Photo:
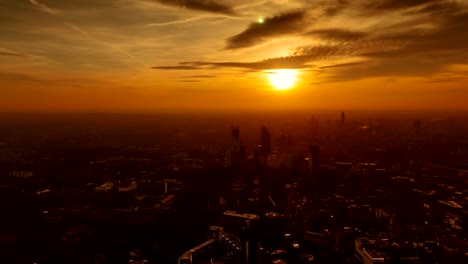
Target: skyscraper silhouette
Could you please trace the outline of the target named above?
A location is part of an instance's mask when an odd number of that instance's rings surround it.
[[[317,176],[320,165],[319,160],[319,156],[320,150],[319,146],[315,145],[311,145],[310,147],[309,145],[308,158],[308,162],[309,176],[311,177],[315,177]]]
[[[261,144],[262,148],[265,153],[269,153],[271,150],[271,136],[269,132],[267,127],[263,126],[261,128]]]

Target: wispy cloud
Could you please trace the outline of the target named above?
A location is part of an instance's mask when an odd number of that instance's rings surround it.
[[[84,37],[92,41],[111,49],[112,50],[122,54],[126,56],[135,62],[136,62],[142,66],[144,66],[144,63],[133,55],[126,51],[110,43],[101,40],[93,36],[79,27],[74,24],[67,21],[62,17],[61,17],[59,12],[36,0],[29,0],[31,4],[37,7],[41,10],[54,16],[60,18],[65,26],[74,31],[78,33]]]
[[[156,66],[152,67],[152,69],[169,70],[195,70],[200,69],[199,67],[188,65],[176,65],[174,66]]]
[[[305,34],[308,35],[322,39],[327,40],[333,40],[342,42],[343,41],[352,41],[360,39],[366,37],[368,34],[364,32],[347,30],[345,29],[334,28],[332,29],[319,29],[310,31]]]
[[[249,3],[240,5],[233,8],[235,10],[239,10],[246,9],[263,5],[269,2],[267,1],[269,0],[260,0],[255,2],[253,1]]]
[[[427,82],[432,83],[447,83],[457,81],[464,81],[468,79],[467,77],[436,77],[428,80]]]
[[[195,79],[203,78],[201,79],[206,78],[215,78],[218,76],[214,75],[193,75],[189,76],[179,76],[174,78],[186,78],[190,79],[197,78]]]
[[[156,23],[151,23],[146,25],[147,27],[160,26],[167,26],[179,24],[183,24],[192,22],[206,18],[206,16],[199,16],[190,18],[186,19],[176,20],[166,22]]]
[[[198,80],[179,80],[176,82],[189,83],[198,83],[202,81]]]
[[[14,52],[2,51],[0,49],[0,56],[4,56],[17,57],[26,57],[27,55]]]
[[[350,67],[354,67],[364,65],[368,63],[369,62],[352,62],[350,63],[343,63],[328,65],[322,66],[318,68],[323,69],[330,69],[337,68]]]
[[[368,3],[367,7],[373,9],[381,10],[392,9],[400,9],[418,6],[430,3],[438,2],[442,2],[444,0],[403,0],[405,1],[397,0],[379,0],[377,1],[373,1],[369,3]]]
[[[153,67],[153,69],[173,70],[176,69],[180,70],[201,69],[233,68],[247,69],[252,70],[258,70],[281,69],[289,69],[310,68],[315,66],[306,63],[311,59],[306,56],[299,55],[293,56],[272,58],[264,60],[252,62],[238,62],[232,61],[222,62],[206,61],[186,62],[182,62],[178,65],[174,66],[161,66]]]
[[[306,11],[296,11],[275,16],[264,19],[264,23],[251,23],[247,29],[240,33],[227,39],[227,45],[224,49],[236,49],[248,47],[264,42],[266,39],[294,33],[300,31],[304,31],[304,19],[306,15]]]
[[[35,82],[39,80],[41,80],[36,77],[31,75],[21,73],[7,72],[1,72],[0,70],[0,80],[3,81],[12,81],[31,82]]]
[[[41,3],[36,0],[29,0],[30,3],[36,6],[45,12],[46,12],[53,15],[58,15],[59,13],[58,11],[53,9],[49,7],[44,4]]]
[[[166,5],[189,9],[194,10],[209,12],[230,15],[236,15],[232,7],[222,3],[221,1],[207,0],[153,0],[160,3]]]

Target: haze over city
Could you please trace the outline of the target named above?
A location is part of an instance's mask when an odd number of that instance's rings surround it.
[[[468,40],[465,33],[468,23],[468,0],[424,0],[404,1],[394,0],[366,1],[326,0],[310,1],[288,0],[227,0],[223,1],[193,0],[176,1],[160,0],[106,0],[102,1],[82,0],[0,0],[0,84],[0,111],[13,112],[152,112],[160,110],[200,110],[357,109],[435,109],[467,110],[468,94],[466,85]],[[275,85],[271,79],[275,76],[282,82],[290,83]]]

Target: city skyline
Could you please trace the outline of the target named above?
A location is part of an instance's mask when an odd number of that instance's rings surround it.
[[[364,1],[299,1],[295,0],[233,1],[186,0],[182,1],[154,0],[59,1],[55,0],[28,0],[16,1],[0,0],[1,25],[0,48],[0,112],[112,112],[174,110],[215,110],[354,109],[433,109],[468,110],[465,102],[468,98],[466,83],[468,68],[468,40],[463,33],[468,25],[468,0],[449,1],[421,0],[406,1],[386,0],[372,2]],[[292,88],[285,90],[276,89],[271,77],[279,69],[294,70],[297,79]]]

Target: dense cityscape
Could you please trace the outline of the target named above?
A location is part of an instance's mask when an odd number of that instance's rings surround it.
[[[0,263],[195,263],[460,263],[468,263],[468,137],[467,116],[453,113],[428,113],[313,111],[309,113],[227,114],[9,114],[0,114],[0,192],[3,211],[0,226]]]

